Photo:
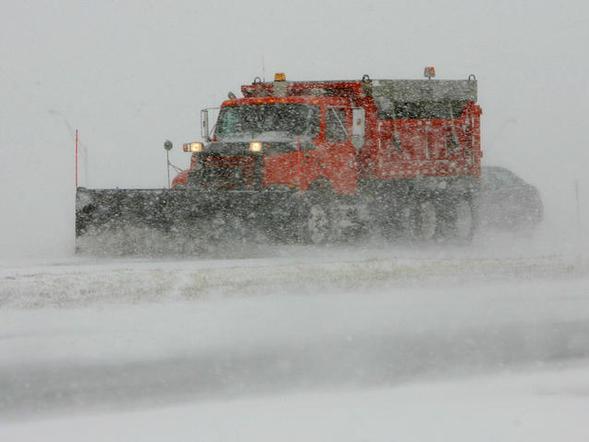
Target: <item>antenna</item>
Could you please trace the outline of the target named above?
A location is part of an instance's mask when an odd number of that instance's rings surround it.
[[[579,186],[579,180],[575,178],[574,183],[576,211],[577,228],[580,237],[581,227],[581,213],[580,202],[579,193],[580,195]]]
[[[79,151],[79,131],[77,128],[75,131],[75,187],[76,191],[78,189],[79,181],[79,169],[78,165]]]
[[[265,59],[263,53],[262,56],[262,81],[265,82]]]

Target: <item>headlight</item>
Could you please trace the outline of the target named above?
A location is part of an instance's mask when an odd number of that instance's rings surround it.
[[[249,143],[249,151],[252,152],[258,153],[262,151],[262,143],[260,142],[254,141]]]
[[[196,153],[204,151],[204,147],[203,143],[199,142],[192,142],[190,143],[185,143],[183,146],[183,151],[186,152],[191,152]]]

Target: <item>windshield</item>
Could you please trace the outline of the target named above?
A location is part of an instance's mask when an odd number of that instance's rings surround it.
[[[216,127],[216,135],[218,139],[237,138],[290,138],[298,136],[312,137],[317,134],[319,126],[319,111],[317,107],[303,104],[265,104],[261,105],[247,105],[226,107],[221,110]]]

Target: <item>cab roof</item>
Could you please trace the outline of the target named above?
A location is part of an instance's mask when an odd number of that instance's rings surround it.
[[[222,107],[230,106],[247,105],[278,104],[290,104],[294,103],[321,106],[322,104],[333,105],[344,105],[349,102],[343,97],[327,97],[305,96],[288,96],[284,97],[264,96],[262,97],[250,97],[230,99],[223,102]]]

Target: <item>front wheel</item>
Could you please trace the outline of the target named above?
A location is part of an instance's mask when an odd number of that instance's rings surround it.
[[[309,207],[307,215],[303,221],[303,238],[304,242],[317,245],[326,243],[329,240],[332,226],[332,222],[328,208],[324,205],[319,203],[312,203]]]

